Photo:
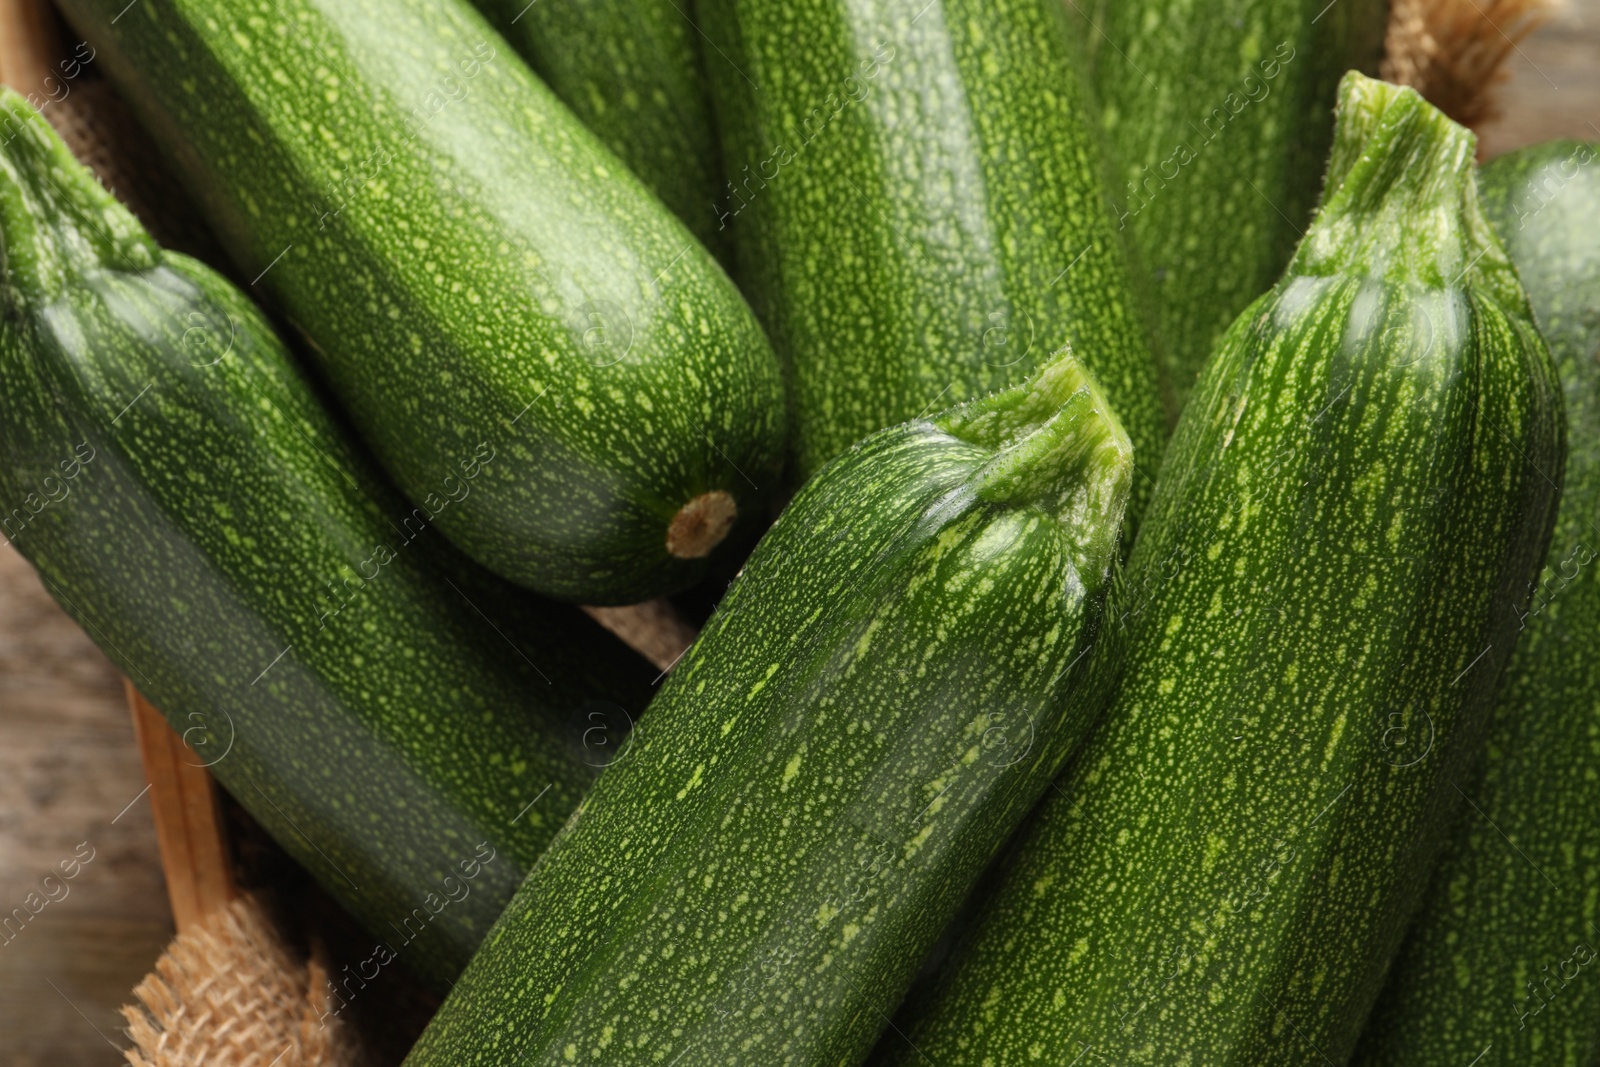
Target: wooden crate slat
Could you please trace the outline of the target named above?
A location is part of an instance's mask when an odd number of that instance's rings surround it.
[[[223,819],[213,779],[199,756],[175,733],[162,714],[125,679],[125,685],[146,776],[150,784],[150,800],[176,928],[181,933],[237,896]]]

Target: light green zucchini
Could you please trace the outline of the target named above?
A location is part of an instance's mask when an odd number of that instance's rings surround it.
[[[1481,771],[1457,784],[1465,798],[1449,847],[1381,996],[1354,1062],[1379,1067],[1438,1065],[1589,1067],[1600,1061],[1600,983],[1594,965],[1600,951],[1600,663],[1600,589],[1593,567],[1600,544],[1600,183],[1599,146],[1560,140],[1502,156],[1483,168],[1478,179],[1485,214],[1505,241],[1556,362],[1567,403],[1569,449],[1566,462],[1560,513],[1543,574],[1517,619],[1521,634],[1499,698]]]
[[[1375,74],[1382,49],[1388,4],[1383,0],[1120,0],[1067,3],[1076,35],[1091,59],[1101,125],[1112,169],[1111,196],[1154,303],[1157,350],[1176,410],[1181,408],[1203,364],[1234,318],[1278,278],[1308,223],[1326,166],[1338,78],[1351,67]]]
[[[653,671],[575,608],[534,599],[466,562],[394,489],[323,407],[262,314],[229,282],[190,258],[161,250],[18,95],[0,90],[0,472],[0,533],[35,566],[47,589],[158,708],[234,796],[383,946],[380,968],[395,958],[442,990],[455,977],[646,700]],[[466,486],[496,455],[479,450],[457,472]]]
[[[174,161],[253,292],[264,292],[309,339],[320,368],[361,434],[405,494],[457,545],[491,570],[545,594],[590,603],[627,603],[691,584],[739,515],[756,521],[778,477],[784,414],[778,364],[741,296],[702,246],[538,80],[464,0],[141,0],[67,0],[62,9]],[[460,501],[456,470],[483,440],[497,452]]]
[[[1515,615],[1550,539],[1563,446],[1560,387],[1513,268],[1476,204],[1472,137],[1413,93],[1351,73],[1343,83],[1326,199],[1282,280],[1234,322],[1185,410],[1109,618],[1124,672],[1111,710],[1031,824],[938,986],[887,1051],[892,1062],[1003,1067],[1026,1064],[1297,1065],[1346,1061],[1441,845],[1456,781],[1482,743],[1493,688],[1517,635]]]
[[[721,163],[701,52],[702,37],[689,16],[693,4],[681,0],[473,0],[556,94],[715,254],[723,255],[726,233],[715,206],[722,194]]]
[[[1020,382],[1068,342],[1103,386],[1133,442],[1139,467],[1130,514],[1137,517],[1149,492],[1166,432],[1142,315],[1128,292],[1124,249],[1109,217],[1098,146],[1060,0],[884,0],[847,5],[824,0],[701,0],[702,25],[729,63],[708,62],[730,184],[722,210],[733,232],[739,277],[789,372],[796,477],[803,479],[869,432]]]
[[[413,1067],[474,1064],[827,1065],[856,1062],[868,1050],[929,949],[989,858],[1034,802],[1102,704],[1087,659],[1131,477],[1130,445],[1095,386],[1070,355],[1048,366],[1029,384],[869,437],[813,478],[770,530],[709,624],[654,700],[631,743],[536,868],[407,1061]]]

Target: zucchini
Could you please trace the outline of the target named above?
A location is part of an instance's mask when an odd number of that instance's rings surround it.
[[[394,490],[323,408],[262,315],[237,289],[201,263],[160,249],[16,93],[0,93],[0,225],[5,313],[0,323],[0,530],[35,567],[56,599],[162,711],[233,795],[391,953],[441,989],[456,975],[605,760],[607,730],[621,730],[649,693],[650,668],[574,608],[539,602],[468,564]],[[463,488],[501,457],[490,450],[460,469]]]
[[[535,869],[412,1053],[410,1067],[509,1063],[835,1064],[859,1061],[886,1020],[925,954],[998,844],[1031,806],[1100,706],[1085,660],[1131,477],[1131,450],[1120,427],[1082,368],[1068,355],[1044,369],[1034,383],[868,437],[806,485],[759,545],[701,637],[677,666],[620,758]]]
[[[671,0],[582,0],[542,4],[526,0],[473,0],[566,105],[689,227],[708,249],[721,254],[726,231],[714,209],[723,182],[716,134],[701,53],[701,38],[685,12],[692,5]]]
[[[1374,74],[1382,51],[1386,0],[1230,0],[1177,4],[1164,0],[1120,0],[1096,5],[1073,4],[1075,30],[1090,58],[1104,138],[1114,177],[1110,184],[1119,228],[1125,230],[1155,303],[1157,349],[1176,408],[1180,410],[1203,364],[1229,325],[1282,272],[1312,212],[1331,142],[1333,94],[1341,73],[1352,67]]]
[[[1592,654],[1600,623],[1600,588],[1594,576],[1600,496],[1600,365],[1600,167],[1595,166],[1600,146],[1560,140],[1503,156],[1483,168],[1478,179],[1485,214],[1502,237],[1528,291],[1564,388],[1570,436],[1561,507],[1545,568],[1531,602],[1516,619],[1521,635],[1499,696],[1478,782],[1459,781],[1471,804],[1461,808],[1451,840],[1360,1044],[1354,1062],[1389,1067],[1416,1065],[1566,1065],[1589,1067],[1600,1060],[1600,986],[1580,973],[1599,958],[1600,829],[1593,815],[1600,806],[1600,673]]]
[[[140,0],[71,0],[62,7],[176,163],[237,265],[306,335],[333,391],[401,490],[456,544],[486,567],[540,592],[590,603],[632,602],[691,583],[739,514],[756,520],[782,460],[782,392],[777,364],[750,311],[708,253],[545,88],[464,0]],[[462,499],[452,501],[457,469],[483,440],[497,452]]]
[[[1543,557],[1554,513],[1564,425],[1555,374],[1509,260],[1479,212],[1473,180],[1474,139],[1414,93],[1351,73],[1342,84],[1326,200],[1281,281],[1239,317],[1211,359],[1169,447],[1154,499],[1108,617],[1124,671],[1112,709],[1018,844],[1004,876],[906,1035],[928,1061],[943,1065],[1053,1063],[1213,1065],[1345,1063],[1437,851],[1454,781],[1481,741],[1493,685],[1517,636],[1513,611]],[[896,1063],[924,1062],[901,1047]]]
[[[702,25],[730,63],[708,63],[731,187],[720,209],[733,234],[739,277],[789,373],[793,422],[791,448],[800,479],[870,432],[1022,381],[1068,342],[1102,385],[1132,439],[1140,465],[1153,473],[1164,437],[1160,398],[1142,321],[1128,292],[1124,252],[1107,214],[1099,158],[1060,0],[880,0],[856,5],[817,0],[701,0]],[[1149,477],[1134,486],[1133,516],[1148,494]],[[807,46],[795,48],[796,28],[803,26]]]

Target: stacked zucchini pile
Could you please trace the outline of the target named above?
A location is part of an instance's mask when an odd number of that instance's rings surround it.
[[[1114,1],[1103,14],[1048,0],[515,2],[426,0],[62,0],[64,12],[173,161],[231,261],[208,265],[160,248],[15,94],[1,97],[0,523],[58,598],[208,761],[217,777],[371,934],[379,967],[395,959],[447,995],[408,1063],[462,1065],[1572,1064],[1600,1063],[1600,744],[1594,459],[1600,458],[1600,189],[1591,145],[1560,142],[1475,168],[1473,136],[1409,90],[1368,79],[1384,13],[1379,3]],[[725,579],[760,535],[696,642],[664,679],[572,605],[622,605]]]

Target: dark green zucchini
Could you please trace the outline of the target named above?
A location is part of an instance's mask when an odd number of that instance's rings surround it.
[[[808,483],[762,541],[699,640],[679,663],[620,758],[536,868],[407,1061],[413,1067],[472,1064],[835,1064],[857,1062],[883,1026],[925,954],[997,846],[1030,808],[1101,705],[1086,659],[1131,477],[1131,447],[1098,390],[1070,355],[1018,388],[868,437]]]
[[[0,531],[37,569],[49,590],[196,750],[240,803],[399,959],[442,989],[452,980],[579,798],[649,692],[650,668],[572,607],[539,602],[462,560],[418,509],[409,508],[322,408],[267,322],[240,292],[205,266],[160,248],[98,184],[18,95],[0,92],[0,222],[5,266],[0,281]],[[500,455],[489,443],[455,472],[465,494]]]
[[[1376,1006],[1354,1062],[1379,1067],[1498,1067],[1591,1067],[1600,1060],[1600,984],[1589,969],[1600,953],[1600,664],[1600,589],[1593,567],[1600,544],[1600,182],[1599,146],[1563,140],[1501,156],[1479,172],[1484,213],[1502,236],[1551,349],[1565,394],[1569,442],[1561,506],[1544,573],[1517,622],[1522,632],[1499,697],[1479,778],[1458,782],[1469,803],[1460,810],[1452,840]]]
[[[1074,30],[1090,55],[1105,141],[1114,174],[1111,193],[1155,302],[1157,348],[1175,404],[1181,408],[1204,362],[1228,326],[1282,272],[1311,214],[1326,164],[1336,83],[1349,67],[1373,73],[1382,54],[1386,0],[1214,0],[1176,4],[1168,0],[1118,0],[1112,3],[1071,3]]]
[[[1483,739],[1492,690],[1517,635],[1515,614],[1550,539],[1562,453],[1562,410],[1553,368],[1511,264],[1479,211],[1473,179],[1474,138],[1412,92],[1351,73],[1342,85],[1327,197],[1282,280],[1238,318],[1211,360],[1170,444],[1152,505],[1107,618],[1124,672],[1112,709],[1038,813],[934,993],[915,1015],[893,1062],[1007,1066],[1029,1064],[1297,1065],[1346,1062],[1437,853],[1458,778]]]
[[[473,0],[567,106],[715,253],[722,254],[726,233],[715,208],[724,181],[701,53],[701,36],[689,19],[689,0],[562,0],[542,3],[525,0]]]
[[[62,8],[175,161],[242,273],[308,335],[331,387],[400,489],[455,543],[487,567],[543,593],[593,603],[634,601],[691,583],[738,514],[754,518],[779,473],[783,414],[778,366],[750,311],[708,253],[553,96],[463,0],[143,0],[69,0]],[[496,450],[463,500],[449,500],[456,472],[483,440]]]
[[[708,62],[730,183],[721,211],[733,231],[739,276],[789,372],[793,421],[792,450],[802,479],[870,432],[1021,381],[1070,342],[1115,405],[1146,475],[1153,475],[1165,435],[1153,360],[1128,289],[1124,251],[1107,211],[1099,154],[1060,0],[884,0],[856,5],[818,0],[701,0],[702,26],[730,63]],[[1152,478],[1137,477],[1130,515],[1140,512]]]

